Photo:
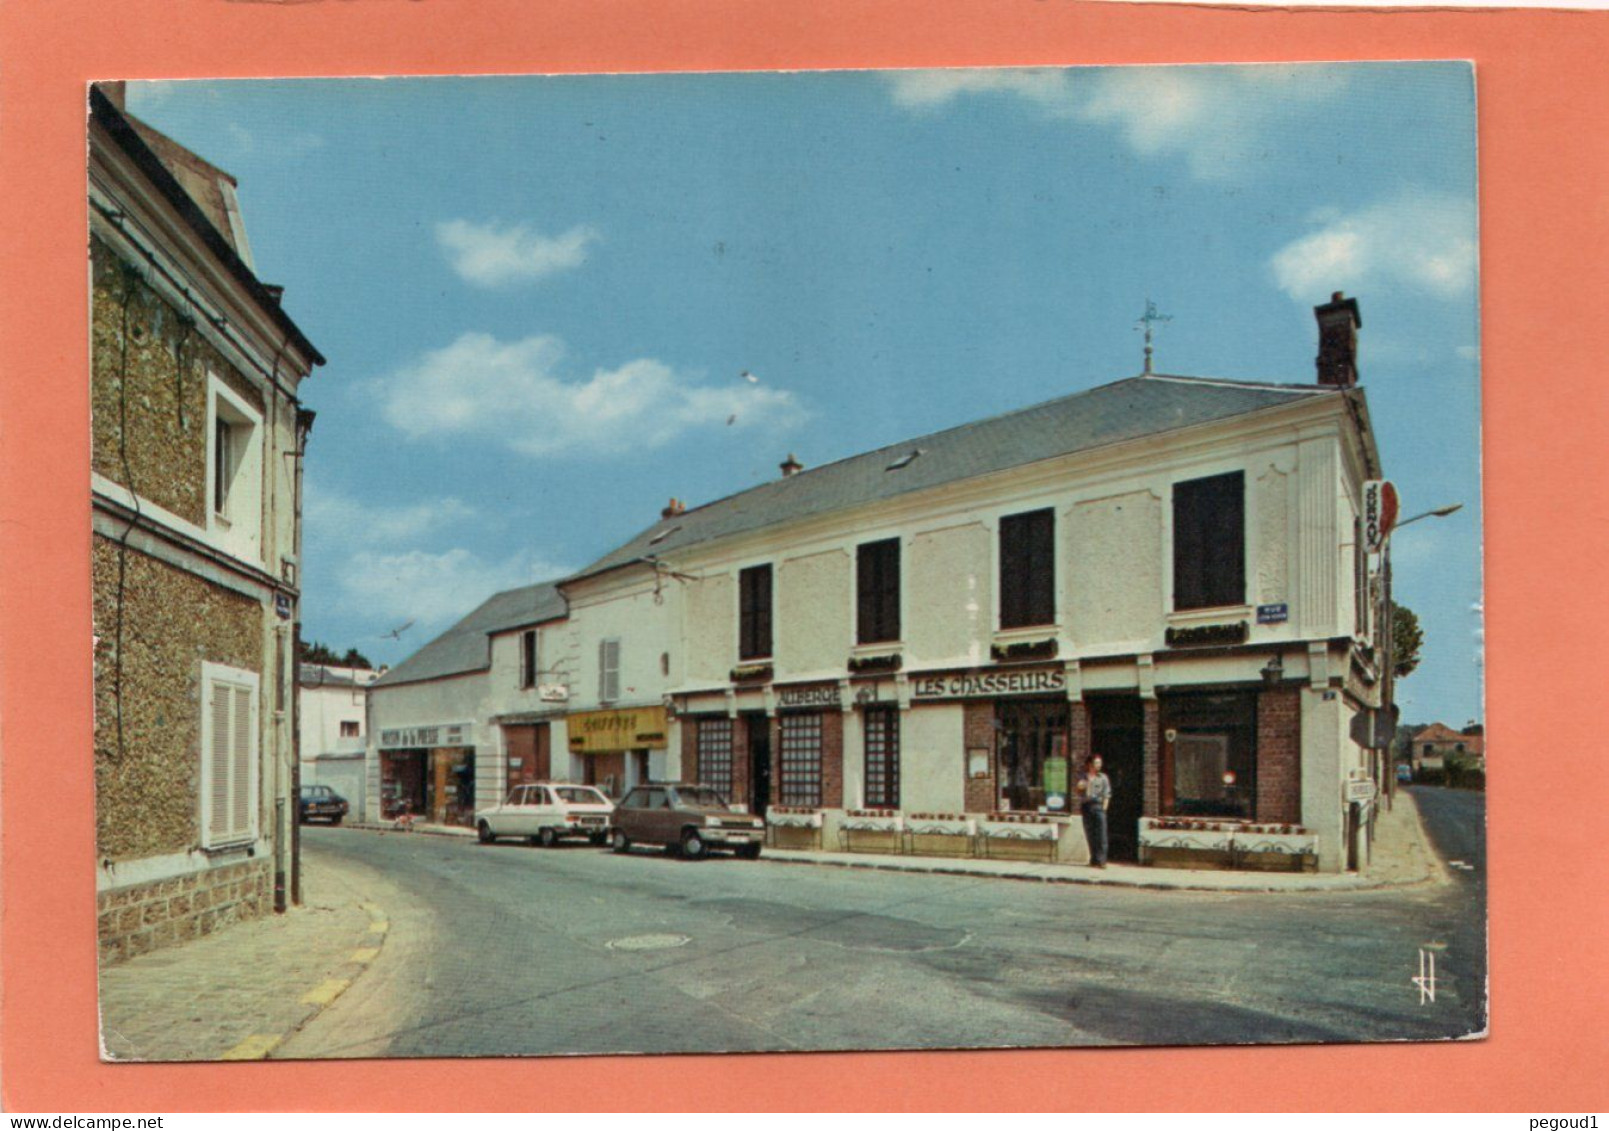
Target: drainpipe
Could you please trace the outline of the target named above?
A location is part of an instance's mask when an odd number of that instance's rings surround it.
[[[296,563],[296,580],[299,591],[305,577],[302,549],[303,475],[305,450],[315,416],[314,410],[298,407],[296,414],[293,487],[293,544]],[[291,634],[292,708],[290,713],[292,740],[291,796],[299,807],[301,776],[300,685],[299,681],[301,641],[300,603],[298,597],[293,617]],[[299,812],[293,811],[291,828],[290,897],[293,904],[302,904],[301,881],[301,842]]]

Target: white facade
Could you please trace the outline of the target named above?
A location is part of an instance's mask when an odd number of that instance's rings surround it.
[[[367,687],[380,675],[376,670],[305,664],[301,668],[298,695],[301,784],[329,786],[350,803],[349,818],[355,821],[367,820]]]

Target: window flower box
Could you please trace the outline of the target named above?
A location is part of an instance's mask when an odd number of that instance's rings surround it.
[[[1298,826],[1249,825],[1236,832],[1234,840],[1236,867],[1252,870],[1277,871],[1317,871],[1318,836]]]
[[[1238,868],[1251,870],[1312,871],[1317,867],[1317,835],[1300,826],[1189,818],[1142,818],[1140,824],[1140,853],[1142,863],[1183,868]]]
[[[977,828],[976,820],[962,813],[916,812],[906,815],[905,826],[909,846],[912,853],[946,855],[972,855]]]

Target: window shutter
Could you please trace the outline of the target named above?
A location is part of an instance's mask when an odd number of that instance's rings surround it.
[[[231,735],[230,721],[231,689],[222,683],[212,683],[210,690],[210,746],[206,753],[210,783],[208,799],[208,840],[215,841],[227,837],[231,815],[229,782]]]
[[[232,818],[229,831],[232,836],[244,837],[250,834],[251,822],[251,788],[253,773],[251,758],[252,742],[252,696],[249,688],[235,686],[231,688],[233,700],[232,755],[232,769],[230,780]]]
[[[613,701],[619,699],[619,655],[620,641],[611,639],[600,641],[599,664],[600,672],[599,699],[605,701]]]
[[[740,594],[739,656],[744,660],[764,658],[772,655],[772,567],[768,564],[744,569],[739,574]]]

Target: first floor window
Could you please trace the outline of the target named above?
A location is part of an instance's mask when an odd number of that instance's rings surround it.
[[[535,687],[537,676],[537,633],[535,629],[526,631],[521,634],[521,653],[520,686],[523,690]]]
[[[708,786],[730,800],[733,790],[733,724],[730,718],[701,719],[697,728],[697,776],[699,784]]]
[[[208,663],[203,665],[202,787],[202,843],[207,848],[247,842],[256,836],[257,755],[256,706],[259,683],[258,674]]]
[[[1237,693],[1177,695],[1163,701],[1162,727],[1175,733],[1164,754],[1164,809],[1169,815],[1184,816],[1251,818],[1256,814],[1256,694]]]
[[[744,569],[739,572],[739,658],[744,661],[768,658],[772,653],[772,566],[767,564]]]
[[[870,808],[899,808],[899,717],[897,708],[880,707],[866,710],[864,714],[865,784],[865,805]]]
[[[1246,600],[1245,567],[1244,472],[1235,472],[1177,483],[1173,488],[1174,608],[1180,610],[1239,605]]]
[[[1070,778],[1067,763],[1068,701],[1062,700],[1010,700],[999,702],[996,707],[996,723],[998,738],[998,791],[1003,810],[1038,811],[1047,805],[1047,767],[1050,771],[1048,784],[1058,790],[1065,789]]]
[[[822,803],[822,743],[823,721],[820,713],[780,715],[780,778],[779,803],[786,806],[817,807]]]
[[[620,641],[616,639],[606,639],[599,642],[599,699],[603,702],[617,701],[620,696]]]
[[[1000,628],[1006,629],[1053,624],[1055,620],[1055,558],[1054,509],[1044,509],[1002,517],[999,528],[999,546]]]
[[[345,738],[356,737],[360,737],[360,723],[355,720],[343,720],[340,724],[340,735]]]

